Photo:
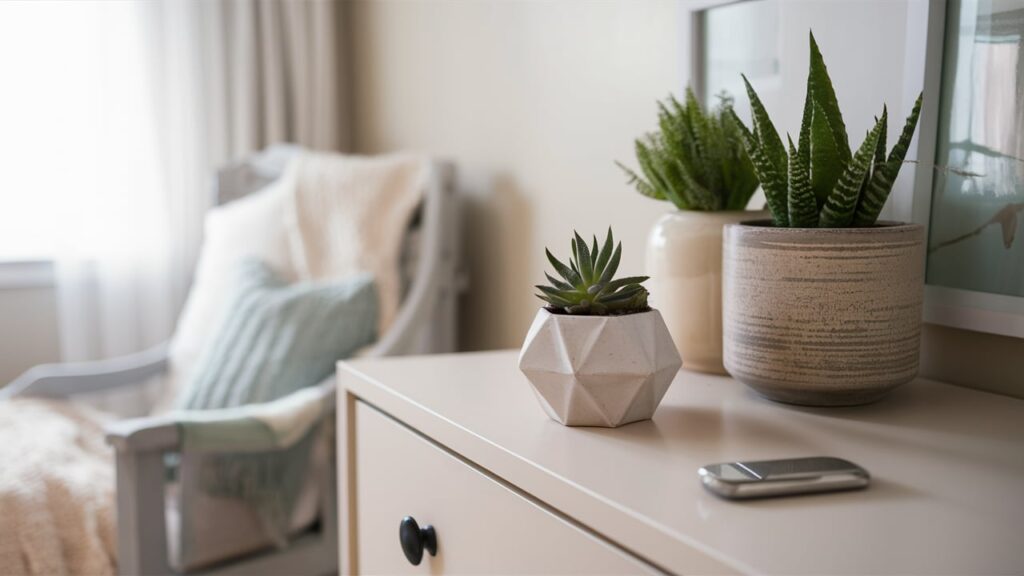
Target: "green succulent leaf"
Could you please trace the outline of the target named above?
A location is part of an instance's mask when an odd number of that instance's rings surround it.
[[[595,276],[602,279],[606,267],[611,257],[614,248],[611,228],[609,227],[604,243],[601,249],[595,265]]]
[[[584,283],[589,284],[593,282],[593,264],[587,244],[578,233],[575,233],[574,244],[574,251],[576,255],[576,262]]]
[[[603,244],[600,248],[595,234],[590,247],[578,233],[574,233],[571,243],[573,254],[568,266],[561,262],[549,250],[545,250],[549,262],[565,280],[560,280],[545,272],[545,276],[551,285],[537,285],[537,297],[548,303],[550,309],[571,314],[601,315],[640,312],[648,309],[647,300],[648,293],[641,283],[647,280],[646,275],[613,279],[621,257],[621,243],[616,245],[610,228]]]
[[[923,95],[919,95],[898,140],[890,152],[886,161],[881,167],[877,166],[869,181],[864,194],[858,206],[854,219],[854,226],[869,226],[875,223],[890,193],[899,172],[913,136],[918,120],[921,108]]]
[[[811,93],[814,101],[821,106],[833,133],[838,152],[845,165],[851,158],[851,152],[847,132],[837,100],[833,85],[823,58],[812,31],[809,36],[810,50],[810,67],[808,83],[808,89]]]
[[[852,224],[863,184],[871,165],[881,128],[881,120],[879,120],[867,136],[828,197],[819,217],[819,227],[838,228],[847,227]]]
[[[788,140],[790,159],[788,181],[788,213],[789,227],[816,227],[818,223],[818,206],[811,184],[807,169],[799,157],[798,153],[791,139]]]
[[[544,249],[550,264],[555,268],[556,272],[566,280],[570,284],[575,287],[578,287],[582,285],[582,280],[577,272],[557,259],[548,249]]]
[[[553,277],[549,274],[545,272],[545,276],[549,283],[556,288],[560,290],[572,290],[574,287],[570,284],[566,282],[561,281]]]
[[[819,102],[813,101],[810,127],[810,174],[811,184],[818,206],[823,206],[846,167],[847,162],[843,160],[836,138],[836,134],[829,125],[828,116]]]
[[[606,284],[611,281],[618,268],[621,257],[621,241],[614,251],[610,259],[608,264],[598,282],[601,284]]]
[[[603,290],[607,292],[611,292],[632,284],[639,284],[650,278],[646,276],[635,276],[633,277],[626,277],[614,280],[604,285]]]

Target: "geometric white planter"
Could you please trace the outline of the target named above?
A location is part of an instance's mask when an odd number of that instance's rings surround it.
[[[526,337],[519,359],[519,366],[529,380],[542,407],[551,418],[565,425],[613,427],[651,418],[682,364],[678,351],[659,312],[655,310],[619,316],[585,316],[551,313],[542,308],[538,313]]]

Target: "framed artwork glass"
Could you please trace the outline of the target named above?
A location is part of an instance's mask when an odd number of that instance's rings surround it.
[[[926,276],[926,322],[1024,338],[1024,223],[1024,0],[950,0],[933,3],[929,9],[925,72],[925,99],[932,104],[923,110],[914,191],[914,220],[929,224]]]

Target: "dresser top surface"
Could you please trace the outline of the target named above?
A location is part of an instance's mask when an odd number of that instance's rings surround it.
[[[363,360],[339,363],[340,386],[511,483],[669,571],[715,571],[718,567],[739,572],[780,573],[1020,573],[1024,566],[1024,401],[923,380],[901,387],[879,403],[863,407],[816,409],[780,405],[763,399],[731,378],[680,371],[653,419],[614,429],[565,427],[547,418],[518,368],[516,351]],[[862,491],[738,502],[721,500],[701,487],[696,470],[708,463],[826,455],[858,462],[872,474],[871,487]],[[689,552],[712,559],[710,564],[689,564]]]

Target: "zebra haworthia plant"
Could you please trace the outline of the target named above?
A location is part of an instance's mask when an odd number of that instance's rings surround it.
[[[744,147],[739,127],[726,111],[731,111],[731,99],[723,97],[719,106],[709,113],[705,112],[692,91],[688,87],[684,106],[671,95],[666,102],[658,102],[658,118],[659,130],[635,141],[635,152],[642,175],[617,162],[640,193],[653,199],[670,201],[680,210],[716,211],[721,210],[743,210],[758,186],[758,181]]]
[[[540,292],[537,296],[548,303],[550,311],[581,315],[617,315],[643,312],[649,309],[647,302],[648,291],[640,284],[647,279],[646,275],[614,279],[621,257],[621,241],[616,247],[610,227],[603,245],[599,250],[596,235],[589,247],[584,239],[577,232],[572,240],[572,255],[567,266],[546,249],[547,258],[561,279],[545,274],[551,285],[536,285]]]
[[[896,143],[887,156],[886,145],[888,116],[885,107],[859,148],[852,152],[831,79],[812,32],[810,38],[810,67],[800,132],[795,147],[791,138],[784,144],[758,96],[747,79],[743,77],[751,104],[753,130],[746,127],[730,108],[729,113],[738,125],[746,148],[762,186],[775,226],[838,228],[871,226],[876,222],[897,177],[915,129],[921,108],[921,95],[917,100]]]

